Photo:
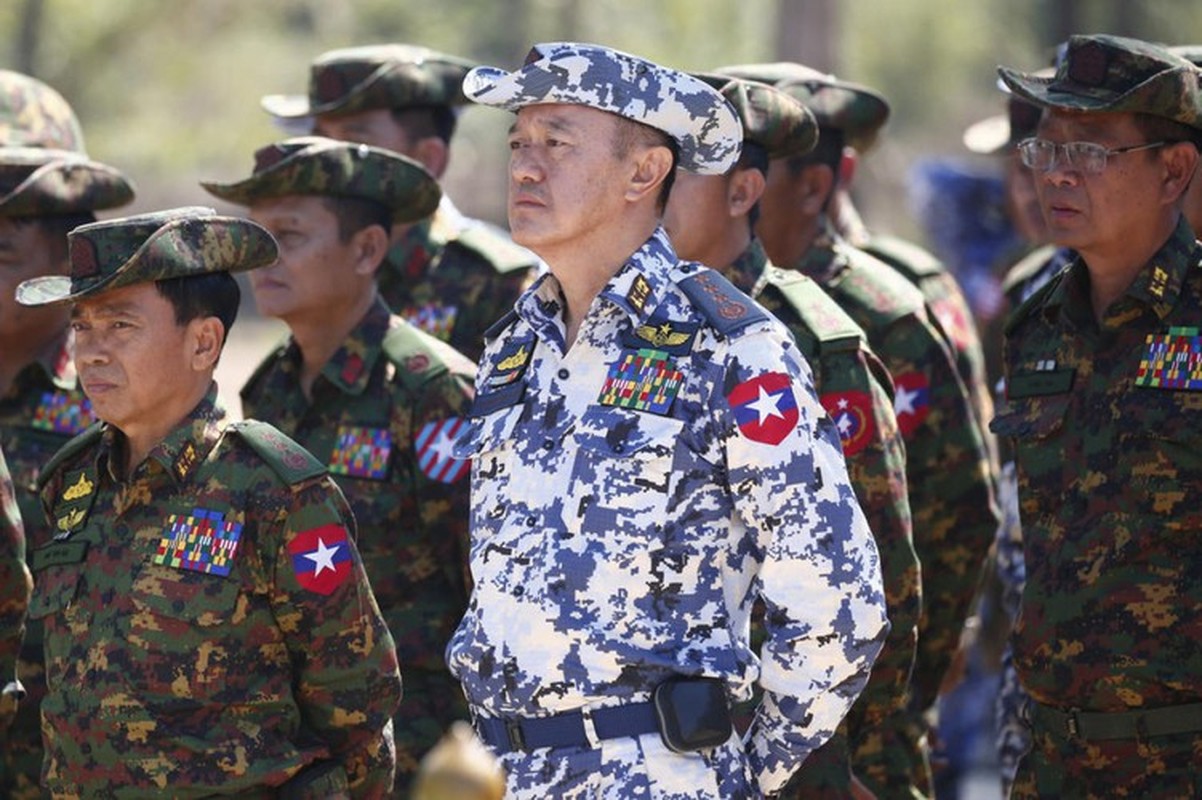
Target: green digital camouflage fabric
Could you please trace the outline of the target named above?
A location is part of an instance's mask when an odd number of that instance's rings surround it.
[[[46,540],[50,536],[36,487],[40,471],[63,445],[95,421],[90,404],[78,385],[65,328],[61,338],[42,358],[36,358],[16,375],[7,393],[0,398],[0,447],[6,454],[28,540]],[[42,794],[38,787],[43,757],[40,715],[40,703],[45,694],[45,677],[41,621],[30,619],[27,624],[18,664],[18,673],[26,691],[11,727],[0,736],[3,761],[0,765],[0,795],[15,800],[39,798]]]
[[[83,153],[85,149],[82,131],[77,118],[70,106],[58,92],[44,83],[24,74],[9,70],[0,70],[0,146],[39,147],[76,151]]]
[[[725,66],[716,72],[773,85],[798,100],[812,112],[820,127],[839,129],[844,132],[846,143],[861,151],[869,149],[890,116],[890,107],[882,96],[868,88],[793,62],[777,62]]]
[[[1007,397],[992,428],[1013,443],[1018,474],[1026,582],[1014,638],[1015,664],[1024,687],[1036,702],[1059,709],[1107,712],[1163,708],[1202,702],[1202,581],[1202,547],[1202,423],[1202,249],[1182,217],[1173,233],[1099,322],[1093,316],[1086,265],[1077,258],[1027,301],[1008,325],[1005,350]],[[1020,767],[1014,797],[1185,797],[1198,795],[1202,732],[1093,740],[1044,723],[1036,714],[1033,749]]]
[[[301,353],[292,339],[270,354],[242,390],[243,414],[274,424],[325,463],[351,505],[358,527],[357,543],[376,598],[396,643],[405,681],[405,696],[394,718],[398,770],[395,796],[404,797],[422,755],[431,748],[454,719],[467,719],[467,707],[458,683],[445,668],[443,651],[468,602],[469,462],[449,458],[445,446],[462,424],[474,394],[475,366],[443,343],[413,328],[377,302],[321,371],[307,399],[300,386]]]
[[[935,256],[919,246],[893,236],[873,234],[865,242],[853,244],[891,266],[918,288],[951,350],[961,379],[968,391],[983,440],[990,450],[992,471],[995,482],[998,468],[996,443],[987,426],[994,416],[993,394],[987,374],[984,351],[973,313],[955,277]]]
[[[509,311],[538,269],[536,257],[482,223],[462,218],[456,212],[441,208],[430,219],[414,224],[392,248],[377,274],[380,294],[390,308],[419,329],[447,343],[474,362],[478,360],[484,348],[484,332]]]
[[[0,449],[0,683],[5,690],[0,698],[0,730],[7,730],[12,724],[16,710],[15,703],[19,694],[16,688],[18,677],[17,666],[32,584],[25,562],[25,537],[21,518],[7,464]]]
[[[435,106],[458,106],[467,102],[462,89],[464,76],[475,66],[473,62],[418,46],[402,44],[384,44],[338,49],[321,54],[311,65],[307,96],[289,95],[269,95],[262,98],[261,105],[272,115],[288,119],[323,114],[343,114],[375,109],[394,109]]]
[[[894,404],[906,448],[906,471],[913,525],[913,541],[921,563],[923,610],[920,621],[916,659],[910,689],[910,713],[898,715],[882,724],[885,731],[871,741],[910,743],[909,766],[916,770],[913,785],[929,795],[925,771],[916,761],[923,750],[911,735],[922,726],[901,723],[917,717],[935,702],[940,684],[958,644],[984,559],[1000,521],[993,494],[990,454],[982,440],[968,393],[959,377],[952,354],[930,319],[920,291],[886,264],[845,244],[824,224],[824,230],[796,268],[816,280],[865,331],[870,344],[889,370],[895,385]],[[875,756],[888,765],[894,780],[905,781],[906,758],[894,748]]]
[[[43,216],[109,209],[130,203],[134,196],[133,186],[119,171],[74,152],[36,148],[13,148],[0,149],[0,216],[15,217]]]
[[[19,303],[32,306],[78,300],[105,291],[135,284],[221,271],[235,272],[253,269],[274,262],[278,255],[275,240],[264,228],[246,219],[218,216],[212,208],[184,207],[79,226],[68,234],[71,265],[71,276],[46,276],[25,281],[18,287],[16,295]]]
[[[893,407],[892,382],[885,367],[869,347],[863,330],[812,280],[794,271],[781,270],[770,264],[758,240],[722,273],[786,325],[812,369],[819,398],[839,431],[853,488],[868,521],[880,553],[887,609],[891,628],[865,688],[832,740],[810,755],[785,792],[785,797],[851,797],[850,778],[852,771],[873,786],[886,787],[889,777],[874,759],[862,758],[852,762],[848,741],[861,742],[880,721],[904,708],[915,650],[921,606],[920,570],[913,544],[905,468],[905,449]]]
[[[47,753],[45,782],[53,797],[203,797],[216,793],[263,798],[304,769],[329,759],[336,769],[319,787],[348,786],[351,797],[382,797],[393,780],[391,721],[401,690],[395,647],[370,591],[355,544],[351,512],[324,468],[296,444],[263,422],[226,423],[213,386],[205,399],[126,476],[119,475],[125,438],[106,425],[96,425],[64,447],[42,476],[41,497],[54,537],[30,542],[35,588],[30,614],[45,625],[48,693],[42,707]]]
[[[757,145],[772,159],[802,155],[812,150],[818,141],[818,128],[813,114],[797,100],[767,84],[716,73],[694,73],[694,75],[719,91],[736,112],[742,126],[744,148],[749,144]]]
[[[1202,88],[1196,67],[1188,60],[1159,45],[1134,39],[1108,35],[1076,35],[1069,38],[1064,55],[1051,78],[999,66],[998,74],[1009,89],[1017,95],[1039,106],[1082,112],[1145,113],[1173,120],[1202,130]]]
[[[256,150],[253,173],[249,178],[230,184],[202,182],[202,187],[215,196],[242,205],[249,205],[257,199],[299,194],[357,198],[375,202],[392,212],[394,223],[403,224],[429,217],[438,206],[442,194],[436,180],[415,160],[389,150],[313,136],[292,138]]]

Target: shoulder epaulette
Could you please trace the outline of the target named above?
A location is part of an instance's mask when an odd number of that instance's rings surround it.
[[[1056,289],[1067,273],[1067,270],[1061,270],[1036,291],[1016,309],[1008,317],[1003,329],[1004,335],[1008,335],[1020,324],[1029,317],[1037,308],[1041,307],[1050,294]]]
[[[897,269],[911,279],[920,279],[945,272],[947,268],[936,256],[927,250],[911,242],[889,235],[874,235],[862,249]]]
[[[521,269],[534,267],[538,262],[537,257],[530,251],[513,242],[503,232],[484,222],[477,220],[472,220],[454,235],[447,245],[453,243],[474,253],[490,263],[501,273],[506,273]]]
[[[39,471],[36,483],[36,487],[39,493],[52,476],[57,472],[59,468],[71,459],[96,444],[99,440],[103,432],[103,423],[95,422],[60,447]]]
[[[1001,287],[1004,294],[1009,295],[1011,291],[1037,274],[1058,251],[1055,245],[1048,244],[1037,248],[1019,260],[1008,269],[1002,281]]]
[[[816,339],[821,352],[856,351],[866,339],[860,326],[842,309],[817,284],[796,272],[770,267],[768,282],[778,289]]]
[[[327,468],[303,447],[271,425],[257,420],[244,420],[229,425],[228,432],[237,435],[258,454],[269,467],[288,485],[294,485],[326,473]]]
[[[729,335],[757,322],[768,320],[767,316],[752,299],[738,289],[719,273],[709,268],[703,268],[680,282],[679,286],[713,328],[723,335]]]
[[[446,343],[412,325],[406,324],[389,330],[385,336],[382,345],[384,354],[392,364],[396,366],[399,379],[408,386],[415,388],[442,374],[451,371],[470,376],[475,375],[475,365],[465,356]]]
[[[511,309],[484,331],[483,336],[486,342],[495,339],[509,327],[517,321],[519,317],[515,309]]]
[[[846,257],[849,268],[843,271],[832,285],[837,285],[841,292],[851,296],[877,324],[886,325],[911,314],[917,313],[925,307],[925,301],[919,289],[894,268],[874,256],[853,247],[844,247],[842,252]]]

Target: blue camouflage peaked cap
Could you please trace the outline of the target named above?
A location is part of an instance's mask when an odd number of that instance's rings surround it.
[[[694,77],[639,57],[596,44],[557,42],[534,45],[521,69],[511,72],[493,67],[478,67],[469,72],[462,83],[465,95],[475,102],[516,112],[524,106],[547,103],[581,105],[604,111],[653,127],[671,136],[678,143],[681,169],[700,174],[723,174],[735,164],[741,151],[742,126],[734,110],[716,89]]]

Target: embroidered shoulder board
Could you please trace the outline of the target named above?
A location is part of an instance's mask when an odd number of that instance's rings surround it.
[[[1063,269],[1035,292],[1013,312],[1007,320],[1004,329],[1004,335],[1008,336],[1038,308],[1042,306],[1045,301],[1060,284],[1069,270]]]
[[[537,257],[527,249],[516,244],[500,231],[485,222],[472,220],[451,239],[453,243],[460,246],[489,263],[500,273],[508,273],[516,270],[533,268],[537,263]]]
[[[680,282],[679,286],[714,329],[724,335],[729,335],[757,322],[768,320],[767,316],[754,301],[730,283],[724,276],[709,268],[703,268]]]
[[[866,339],[860,326],[814,282],[795,272],[769,267],[769,283],[777,288],[796,312],[817,341],[820,352],[829,353],[851,351],[856,351]]]
[[[39,472],[36,486],[39,493],[59,469],[77,455],[94,446],[100,439],[103,429],[101,422],[96,422],[68,441],[56,452]]]
[[[874,235],[863,248],[868,253],[894,267],[909,279],[918,280],[945,272],[946,268],[932,253],[913,243],[893,236],[883,235]]]
[[[842,247],[839,252],[845,257],[848,268],[839,274],[831,283],[832,288],[852,302],[871,320],[871,324],[862,327],[885,327],[906,316],[918,313],[925,308],[925,301],[920,291],[895,269],[879,259],[865,252],[852,247]],[[857,315],[853,314],[853,319],[859,319]]]
[[[498,320],[485,330],[483,336],[486,341],[490,341],[495,339],[508,328],[516,322],[519,318],[516,310],[511,309]]]
[[[299,444],[268,423],[254,420],[246,420],[230,424],[228,432],[238,436],[257,453],[272,470],[288,485],[294,485],[326,473],[327,468]]]

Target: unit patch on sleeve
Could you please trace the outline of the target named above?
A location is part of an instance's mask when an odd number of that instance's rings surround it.
[[[456,458],[453,454],[454,444],[458,436],[467,424],[462,418],[452,417],[443,420],[426,423],[419,432],[415,440],[415,448],[420,469],[429,478],[444,483],[454,483],[466,475],[470,468],[470,460]]]
[[[382,480],[387,477],[392,444],[391,434],[387,428],[376,428],[346,425],[339,425],[336,442],[329,461],[328,467],[331,474]]]
[[[224,513],[195,507],[190,514],[170,514],[167,520],[167,526],[151,561],[155,564],[225,577],[229,575],[242,530],[242,524],[225,520]]]
[[[768,372],[734,386],[727,398],[740,431],[747,438],[753,441],[774,445],[779,444],[795,429],[799,420],[799,412],[789,376],[778,372]]]
[[[336,524],[327,524],[322,526],[298,533],[288,546],[295,575],[302,588],[324,595],[330,595],[351,575],[352,560],[346,528]]]
[[[673,359],[665,351],[649,348],[643,348],[636,350],[623,350],[617,362],[610,366],[607,377],[598,398],[599,404],[650,412],[662,415],[668,414],[682,383],[683,375],[676,367]]]
[[[819,399],[833,421],[839,434],[845,456],[851,456],[861,451],[872,438],[875,427],[875,421],[871,411],[872,407],[871,397],[867,393],[859,391],[847,391],[824,394]]]
[[[918,429],[928,416],[930,409],[929,383],[925,375],[919,372],[908,372],[894,376],[895,390],[894,408],[900,430],[904,438],[909,438],[914,431]]]
[[[1166,334],[1158,335],[1151,334],[1146,337],[1146,350],[1141,358],[1135,381],[1136,386],[1164,389],[1202,390],[1202,338],[1197,327],[1172,327]]]

